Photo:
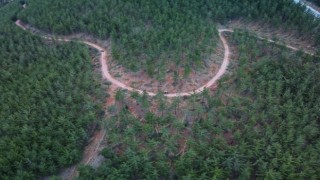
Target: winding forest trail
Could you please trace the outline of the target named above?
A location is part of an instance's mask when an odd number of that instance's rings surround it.
[[[230,52],[229,47],[226,40],[222,34],[224,32],[233,32],[232,30],[228,29],[219,29],[219,36],[223,44],[225,50],[224,54],[224,58],[221,66],[217,74],[209,81],[204,85],[198,88],[193,91],[176,93],[170,93],[164,94],[164,96],[169,97],[174,97],[191,96],[191,95],[200,93],[205,90],[205,89],[210,87],[217,82],[226,71],[229,64],[229,60]],[[111,82],[113,84],[120,88],[125,89],[129,91],[135,91],[141,94],[144,93],[142,90],[136,89],[131,87],[120,81],[116,79],[110,74],[107,63],[108,59],[108,53],[106,49],[99,45],[88,41],[82,40],[83,41],[79,41],[92,47],[100,51],[101,53],[100,58],[101,70],[104,78]],[[72,39],[64,38],[58,38],[58,39],[48,36],[40,36],[43,38],[50,40],[56,40],[64,42],[68,42],[73,40]],[[16,20],[15,24],[24,30],[28,30],[27,26],[22,23],[21,20]],[[157,93],[151,92],[145,92],[150,96],[155,96],[156,94]]]
[[[176,97],[189,96],[200,93],[213,85],[224,75],[228,67],[230,60],[230,49],[228,45],[227,41],[223,35],[224,32],[233,32],[233,29],[218,29],[220,39],[222,42],[225,50],[222,64],[219,69],[216,75],[209,80],[207,83],[193,91],[188,92],[172,93],[164,94],[164,96],[169,97]],[[136,89],[131,87],[120,81],[116,79],[110,74],[107,63],[108,59],[108,51],[100,45],[84,40],[79,41],[94,48],[100,51],[100,61],[102,74],[104,78],[111,82],[112,87],[109,94],[114,94],[115,89],[120,88],[125,89],[129,91],[135,91],[141,94],[144,93],[142,90]],[[100,129],[102,130],[96,132],[89,143],[85,148],[83,157],[80,164],[88,165],[98,157],[100,144],[102,143],[106,132],[104,128]],[[76,164],[63,172],[61,175],[63,179],[74,179],[78,173]],[[284,46],[294,51],[298,51],[299,49],[292,46],[283,44],[272,40],[257,36],[258,39],[265,40],[271,43]],[[45,39],[66,42],[72,41],[74,39],[68,38],[54,38],[50,36],[40,36]],[[29,31],[28,26],[23,24],[20,20],[16,20],[15,24],[24,30]],[[111,96],[107,101],[107,106],[111,106],[114,102],[114,98]],[[147,92],[147,94],[151,96],[155,96],[157,94],[152,92]],[[307,54],[314,55],[313,54],[303,51],[303,52]]]
[[[210,87],[218,81],[225,73],[229,64],[230,60],[230,49],[227,42],[225,38],[222,34],[224,32],[233,32],[233,29],[218,29],[220,39],[222,42],[225,50],[222,64],[219,69],[216,75],[210,79],[207,83],[193,91],[186,92],[172,93],[168,93],[163,96],[170,97],[176,97],[189,96],[203,92],[206,89]],[[107,63],[108,59],[108,51],[100,45],[84,40],[79,41],[96,49],[100,51],[100,59],[101,69],[103,77],[119,88],[128,90],[129,91],[134,91],[142,94],[144,93],[142,90],[133,88],[120,81],[116,79],[110,74]],[[270,39],[262,38],[264,37],[257,36],[258,39],[265,40],[271,43],[284,46],[294,51],[298,51],[299,49],[290,45],[286,45],[275,41]],[[50,40],[56,40],[66,42],[72,41],[72,39],[64,38],[55,38],[48,36],[40,36],[43,38]],[[24,30],[28,30],[27,26],[22,23],[21,20],[16,20],[15,24]],[[157,94],[153,92],[145,92],[150,96],[154,96]],[[311,55],[315,55],[308,52],[302,51],[305,53]]]

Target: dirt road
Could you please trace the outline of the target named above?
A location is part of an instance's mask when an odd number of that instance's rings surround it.
[[[219,69],[216,75],[210,79],[207,83],[193,91],[187,92],[174,93],[164,94],[168,97],[173,97],[190,96],[194,94],[200,93],[213,85],[224,75],[229,65],[230,49],[228,45],[227,41],[223,35],[224,32],[234,32],[230,29],[219,29],[219,36],[223,44],[225,50],[222,64]],[[78,41],[97,49],[100,53],[100,58],[101,70],[103,77],[112,83],[112,86],[110,94],[113,94],[114,89],[120,88],[125,89],[129,91],[135,91],[139,93],[143,93],[143,91],[138,89],[133,88],[120,81],[116,79],[110,74],[107,63],[109,55],[107,50],[101,46],[95,43],[90,42],[85,40]],[[103,127],[102,130],[95,133],[95,134],[88,146],[87,145],[85,149],[83,158],[80,163],[87,165],[96,158],[99,154],[99,147],[105,135],[105,131]],[[77,176],[77,171],[76,164],[63,172],[61,175],[63,179],[72,179]],[[72,39],[64,38],[54,38],[48,35],[40,36],[45,39],[65,42],[72,41]],[[24,30],[29,31],[28,26],[23,24],[20,20],[16,20],[15,24]],[[265,40],[271,43],[282,45],[281,43],[271,40],[260,37],[256,37],[260,39]],[[284,45],[285,46],[290,49],[297,51],[298,49],[289,45]],[[108,101],[107,105],[111,105],[114,101],[113,96]],[[147,94],[151,96],[155,96],[156,94],[152,92],[147,92]]]
[[[216,75],[210,79],[207,83],[200,87],[192,91],[186,92],[172,93],[164,94],[164,96],[168,97],[172,97],[191,96],[191,95],[200,93],[214,84],[220,79],[222,75],[224,75],[228,67],[229,63],[230,50],[227,42],[223,35],[222,36],[223,32],[233,32],[233,30],[229,29],[219,29],[219,35],[220,39],[222,42],[225,50],[222,64],[219,69]],[[143,93],[143,91],[138,89],[133,88],[123,82],[121,82],[113,77],[110,73],[108,67],[107,63],[109,55],[107,50],[101,46],[95,43],[90,42],[83,40],[84,41],[79,41],[92,47],[100,51],[100,56],[101,70],[104,78],[111,82],[112,84],[117,86],[119,88],[125,89],[129,91],[135,91],[141,94]],[[292,46],[283,44],[270,39],[266,39],[262,37],[257,36],[257,38],[268,41],[268,42],[277,44],[278,45],[282,45],[286,47],[295,51],[298,51],[299,49]],[[27,28],[20,20],[16,20],[15,24],[24,30],[27,30]],[[72,40],[73,39],[61,38],[57,38],[59,39],[55,39],[55,40],[67,42]],[[155,96],[157,94],[153,92],[146,92],[147,94],[151,96]],[[53,38],[49,36],[41,36],[44,38],[50,40],[54,39]],[[312,53],[304,52],[308,54],[313,55]]]
[[[169,93],[164,95],[168,97],[173,97],[190,96],[193,94],[201,93],[204,89],[208,88],[217,82],[226,71],[229,63],[229,58],[230,52],[229,47],[226,40],[221,33],[226,32],[232,32],[232,30],[226,29],[220,29],[219,32],[219,36],[223,44],[225,50],[224,57],[222,64],[217,74],[209,81],[204,85],[193,91],[176,93]],[[124,83],[119,81],[112,76],[109,71],[107,63],[108,59],[108,53],[106,49],[97,44],[83,40],[84,41],[79,41],[90,46],[100,51],[101,55],[100,56],[101,70],[104,78],[111,82],[113,84],[120,88],[125,89],[129,91],[135,91],[141,94],[143,93],[143,91],[138,89],[133,88],[129,86]],[[24,30],[27,30],[27,26],[23,25],[23,24],[20,20],[16,20],[15,24]],[[73,39],[59,38],[58,39],[54,39],[56,40],[66,42],[70,41]],[[44,38],[49,40],[53,40],[53,38],[49,36],[41,36]],[[157,94],[153,92],[147,92],[147,94],[151,96],[155,96]]]

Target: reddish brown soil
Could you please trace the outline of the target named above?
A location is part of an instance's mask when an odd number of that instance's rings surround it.
[[[215,51],[205,62],[206,66],[196,71],[194,69],[187,78],[184,78],[184,69],[181,67],[177,67],[172,64],[170,69],[176,69],[167,71],[164,81],[160,81],[155,79],[151,77],[144,71],[133,72],[126,69],[113,60],[108,61],[109,70],[111,75],[119,80],[119,81],[124,82],[130,86],[136,89],[145,90],[149,92],[157,93],[159,91],[171,93],[188,92],[194,91],[214,77],[216,75],[223,60],[224,54],[224,48],[222,42],[219,42]],[[178,72],[178,79],[175,83],[174,76],[174,71]]]

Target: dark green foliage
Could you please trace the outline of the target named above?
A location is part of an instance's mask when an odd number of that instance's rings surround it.
[[[3,6],[12,1],[13,0],[0,0],[0,7]]]
[[[305,13],[302,7],[299,7],[290,0],[204,0],[200,1],[190,0],[181,0],[177,1],[167,0],[150,0],[146,1],[116,0],[102,1],[104,0],[70,0],[66,1],[56,0],[30,0],[28,8],[19,15],[21,19],[39,28],[53,33],[66,34],[81,32],[92,34],[102,39],[109,38],[112,40],[112,56],[124,66],[133,70],[143,69],[151,76],[156,75],[157,78],[162,78],[162,74],[168,69],[169,65],[173,63],[186,68],[186,75],[193,68],[203,65],[203,60],[207,58],[215,46],[217,38],[214,22],[225,22],[231,19],[242,17],[252,20],[262,20],[278,27],[285,26],[289,29],[296,29],[300,32],[313,34],[319,31],[318,22],[315,22],[313,17]]]
[[[320,65],[319,58],[292,52],[283,47],[267,43],[245,33],[236,31],[228,41],[239,47],[238,67],[232,75],[221,80],[218,92],[212,97],[206,91],[201,95],[189,97],[189,107],[182,111],[187,115],[183,120],[174,116],[176,109],[170,107],[177,106],[175,102],[158,111],[160,117],[148,111],[142,121],[134,118],[125,108],[107,124],[109,145],[102,153],[106,158],[105,163],[96,170],[86,167],[81,169],[79,179],[217,179],[318,179],[320,171],[319,165],[320,153],[320,133],[319,129],[320,105],[319,97],[320,93]],[[151,101],[161,101],[160,95]],[[182,151],[185,142],[186,150]]]
[[[79,179],[293,179],[320,179],[320,136],[319,125],[320,109],[319,58],[308,56],[301,53],[293,54],[284,47],[268,44],[245,33],[236,32],[227,40],[239,49],[238,65],[231,76],[225,77],[220,81],[218,90],[213,97],[207,91],[202,94],[187,98],[187,103],[175,98],[171,104],[165,102],[161,93],[151,101],[147,95],[132,94],[140,106],[139,115],[144,114],[139,119],[132,115],[126,105],[126,93],[119,91],[116,98],[118,103],[110,109],[114,115],[107,123],[108,145],[102,153],[107,160],[96,170],[87,166],[81,166]],[[16,19],[15,13],[21,8],[17,2],[1,7],[0,12],[0,160],[0,179],[33,179],[57,172],[60,168],[73,164],[80,159],[82,148],[89,136],[89,129],[101,113],[101,106],[92,99],[104,99],[99,96],[99,86],[93,73],[88,49],[81,45],[74,43],[64,44],[44,41],[40,38],[21,31],[10,21]],[[93,34],[100,38],[110,38],[112,42],[112,56],[124,65],[133,69],[143,68],[148,70],[149,75],[166,70],[165,66],[168,60],[186,66],[185,71],[190,72],[192,66],[199,64],[199,60],[210,53],[217,39],[214,23],[242,17],[252,20],[262,20],[277,26],[286,26],[290,29],[296,29],[302,33],[309,34],[320,42],[319,22],[290,0],[212,0],[194,1],[186,0],[130,1],[72,0],[68,1],[50,0],[29,0],[28,8],[19,15],[23,20],[43,30],[54,33],[65,34],[81,32]],[[158,113],[151,113],[148,109],[154,105],[153,100],[158,103]]]
[[[20,6],[16,3],[7,5],[0,9],[0,60],[0,166],[0,179],[32,179],[49,174],[56,173],[63,167],[71,165],[80,160],[82,153],[82,149],[89,137],[92,124],[101,118],[101,105],[93,100],[93,96],[99,98],[98,94],[100,87],[98,76],[94,75],[88,48],[75,43],[59,44],[44,41],[40,38],[24,32],[9,19]]]
[[[127,67],[133,70],[144,69],[152,76],[155,72],[162,73],[167,70],[163,66],[171,62],[184,66],[189,65],[198,66],[202,64],[202,60],[210,54],[215,46],[217,37],[216,28],[209,18],[204,18],[198,11],[197,7],[193,3],[176,1],[96,1],[50,1],[42,2],[34,0],[29,2],[29,8],[20,15],[23,20],[50,32],[66,34],[78,32],[87,32],[102,38],[112,37],[112,53],[114,58]],[[63,11],[54,11],[61,8],[66,9]],[[68,5],[72,4],[72,8]]]

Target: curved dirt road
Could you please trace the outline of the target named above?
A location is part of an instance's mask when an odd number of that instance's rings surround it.
[[[229,62],[230,50],[226,40],[222,34],[224,32],[233,32],[233,30],[229,29],[219,29],[219,36],[223,44],[225,50],[224,54],[224,58],[221,66],[217,73],[213,78],[204,85],[198,88],[193,91],[176,93],[172,93],[164,94],[164,96],[168,97],[172,97],[191,96],[191,95],[200,93],[205,90],[205,89],[210,87],[217,82],[226,71],[229,64]],[[114,78],[109,72],[108,66],[107,64],[108,58],[106,49],[97,44],[83,40],[79,41],[92,47],[100,51],[101,52],[100,59],[102,73],[104,78],[105,78],[113,84],[120,88],[125,89],[129,91],[135,91],[141,94],[145,92],[141,90],[133,88]],[[258,39],[265,40],[271,43],[275,43],[275,44],[284,46],[292,50],[296,51],[300,50],[299,49],[289,45],[285,45],[270,39],[268,39],[261,37],[257,36]],[[27,28],[20,20],[16,20],[15,24],[24,30],[27,30]],[[57,39],[55,39],[55,40],[67,42],[72,40],[73,39],[59,38]],[[157,93],[150,92],[146,92],[147,94],[151,96],[155,96],[156,94]],[[46,39],[52,40],[53,38],[49,36],[41,36]],[[304,53],[312,55],[315,55],[313,54],[308,52],[304,52]]]
[[[225,50],[224,57],[222,64],[218,72],[211,80],[201,87],[192,91],[189,92],[173,93],[164,94],[164,96],[169,97],[173,97],[190,96],[194,94],[200,93],[211,86],[217,82],[226,71],[227,68],[229,64],[229,58],[230,52],[229,47],[226,40],[222,35],[223,32],[233,32],[232,30],[226,29],[220,29],[219,32],[219,36],[223,44]],[[84,41],[79,41],[90,46],[100,51],[101,52],[100,59],[102,73],[104,78],[105,78],[113,84],[120,88],[125,89],[129,91],[135,91],[141,94],[144,93],[142,90],[136,89],[129,86],[119,81],[112,76],[109,72],[107,61],[108,61],[106,49],[97,44],[83,40]],[[24,30],[28,30],[26,26],[22,24],[21,20],[16,20],[15,24]],[[66,42],[70,41],[73,39],[59,38],[58,39],[54,39],[56,40]],[[43,36],[41,37],[49,40],[53,40],[53,38],[49,36]],[[147,94],[151,96],[155,96],[156,94],[157,93],[150,92],[146,92]]]
[[[221,66],[216,75],[209,81],[206,84],[191,92],[186,92],[165,94],[165,96],[170,97],[174,97],[189,96],[195,94],[200,93],[211,86],[217,82],[226,71],[229,63],[230,50],[226,40],[222,34],[224,32],[234,32],[230,29],[219,29],[219,36],[223,44],[225,50],[224,54],[224,58]],[[133,88],[119,81],[112,76],[109,72],[107,64],[108,59],[108,55],[106,49],[97,44],[88,41],[82,40],[81,42],[90,46],[100,51],[101,55],[100,56],[101,70],[104,78],[105,78],[113,84],[120,88],[125,89],[129,91],[135,91],[141,94],[144,91],[137,89]],[[105,134],[105,130],[103,128],[101,131],[97,132],[92,142],[85,149],[85,153],[84,157],[80,162],[84,164],[89,164],[92,159],[98,155],[98,149],[103,139]],[[63,175],[64,179],[72,179],[77,176],[76,166],[72,166],[69,170],[65,171],[65,174]],[[267,39],[257,36],[257,38],[273,43],[284,46],[295,51],[299,50],[298,49],[289,45],[284,45],[278,42],[272,41],[274,40]],[[48,36],[40,36],[43,38],[50,40],[56,40],[65,42],[72,41],[72,39],[64,38],[58,38],[58,39]],[[28,30],[27,26],[23,25],[23,24],[20,20],[16,20],[15,24],[24,30]],[[151,96],[155,96],[157,94],[150,92],[146,93]],[[308,54],[313,55],[307,52],[304,52]]]

